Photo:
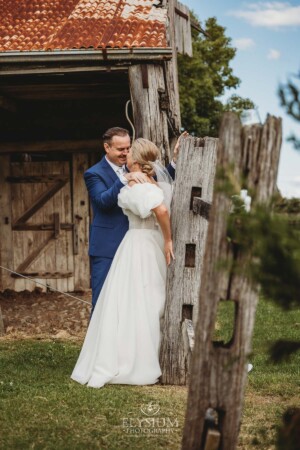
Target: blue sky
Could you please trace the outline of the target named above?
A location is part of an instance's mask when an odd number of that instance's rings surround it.
[[[217,17],[218,23],[226,28],[226,35],[232,38],[232,45],[238,49],[235,58],[231,64],[235,75],[241,79],[241,83],[238,89],[229,91],[229,94],[236,93],[244,97],[249,97],[257,106],[263,122],[265,120],[267,113],[283,118],[284,139],[281,151],[278,180],[278,186],[283,195],[300,197],[300,151],[296,152],[290,143],[286,142],[286,138],[292,131],[300,137],[300,124],[285,114],[280,104],[277,93],[279,83],[285,83],[289,76],[300,72],[300,0],[280,1],[266,1],[208,0],[183,0],[181,1],[197,14],[204,28],[206,18],[213,16]]]

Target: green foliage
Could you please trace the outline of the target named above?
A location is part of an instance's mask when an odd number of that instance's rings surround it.
[[[254,106],[250,99],[243,99],[236,95],[229,100],[225,106],[218,97],[223,95],[227,89],[234,89],[238,87],[240,83],[240,79],[233,74],[233,70],[230,66],[230,61],[234,58],[236,51],[231,45],[231,39],[225,35],[225,28],[217,24],[216,18],[209,18],[205,24],[206,31],[204,36],[193,30],[193,58],[183,55],[178,55],[178,66],[180,101],[183,127],[191,133],[193,132],[199,136],[218,136],[219,123],[222,112],[230,110],[240,112],[244,109],[254,108]]]
[[[275,206],[275,210],[281,213],[294,214],[300,214],[300,199],[298,198],[286,198],[282,197],[281,199],[277,201]]]
[[[253,102],[248,98],[242,98],[239,96],[235,94],[233,94],[227,101],[225,105],[224,106],[224,111],[230,111],[235,113],[239,116],[241,116],[242,112],[245,110],[249,109],[253,109],[255,106]]]
[[[286,218],[272,212],[262,205],[252,209],[251,213],[246,213],[243,208],[236,208],[233,214],[229,215],[228,236],[232,243],[238,247],[238,253],[251,256],[248,262],[248,274],[254,282],[261,286],[262,293],[265,297],[274,301],[285,309],[300,306],[300,263],[299,232],[295,229],[290,227]]]
[[[283,106],[287,113],[289,115],[299,122],[300,120],[300,71],[299,74],[294,76],[292,80],[288,80],[286,85],[280,85],[278,92],[281,103],[281,106]],[[300,139],[295,136],[295,134],[291,134],[288,139],[288,141],[292,142],[296,150],[300,150]]]

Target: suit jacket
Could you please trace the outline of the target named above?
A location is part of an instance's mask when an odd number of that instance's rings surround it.
[[[118,195],[124,185],[120,180],[117,175],[108,163],[104,156],[99,162],[87,170],[84,175],[85,182],[90,196],[93,210],[93,220],[90,231],[89,255],[109,258],[113,258],[129,226],[127,216],[123,214],[122,209],[117,205]],[[167,169],[174,180],[175,175],[175,170],[170,163]]]

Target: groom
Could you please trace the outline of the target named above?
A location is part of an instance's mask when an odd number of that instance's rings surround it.
[[[93,221],[91,227],[90,234],[89,253],[91,261],[92,307],[93,311],[117,249],[128,229],[128,220],[117,203],[119,191],[131,180],[141,184],[147,181],[146,177],[143,173],[135,172],[129,173],[126,168],[126,159],[131,145],[129,133],[126,129],[115,127],[109,129],[104,133],[103,138],[104,147],[106,154],[99,162],[87,170],[84,175],[85,182],[90,196],[93,210]],[[166,167],[173,179],[175,176],[175,162],[173,161]]]

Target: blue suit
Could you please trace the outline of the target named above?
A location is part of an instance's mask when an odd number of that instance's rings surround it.
[[[92,290],[92,310],[93,310],[118,247],[128,229],[128,221],[127,216],[123,214],[122,209],[117,205],[118,195],[124,185],[107,161],[104,156],[100,162],[96,164],[87,170],[84,175],[85,182],[90,196],[93,210],[93,220],[90,231],[89,254],[91,258]],[[175,170],[170,163],[167,169],[174,180],[175,175]]]

